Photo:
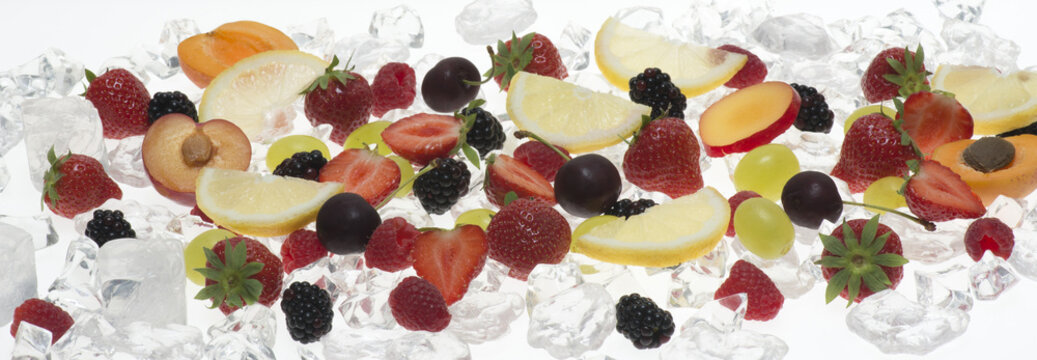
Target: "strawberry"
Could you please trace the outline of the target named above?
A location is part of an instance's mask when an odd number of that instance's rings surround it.
[[[561,80],[566,78],[568,74],[559,54],[552,42],[546,36],[536,33],[525,34],[520,40],[513,32],[512,39],[505,42],[498,40],[497,53],[491,57],[494,65],[484,76],[493,77],[502,90],[507,90],[512,77],[520,71],[524,71]],[[492,48],[488,48],[492,53]]]
[[[881,51],[872,61],[861,79],[861,88],[866,99],[870,104],[892,99],[898,95],[907,96],[928,87],[928,82],[926,78],[930,73],[925,70],[924,63],[924,54],[920,45],[915,52],[910,52],[905,48],[891,48]]]
[[[922,91],[910,95],[903,104],[903,111],[897,114],[901,122],[901,127],[912,139],[923,154],[931,154],[936,147],[954,141],[971,138],[973,134],[973,120],[971,115],[957,100],[952,97],[937,93]]]
[[[371,89],[364,77],[352,71],[347,63],[345,71],[333,70],[340,63],[335,56],[324,74],[316,79],[305,92],[304,112],[312,125],[328,124],[332,125],[332,132],[330,138],[333,142],[341,144],[353,130],[367,123],[374,104],[374,97]]]
[[[547,180],[553,182],[559,168],[567,162],[570,154],[563,148],[556,146],[565,156],[561,156],[547,145],[539,141],[528,141],[515,148],[513,155],[515,159],[527,165],[542,175]]]
[[[571,240],[571,230],[566,220],[559,212],[543,201],[520,198],[504,206],[491,220],[487,228],[487,236],[489,243],[489,257],[502,263],[510,268],[509,275],[523,281],[537,264],[558,264],[569,251]]]
[[[414,70],[405,63],[392,62],[384,65],[380,68],[371,85],[374,101],[372,113],[375,117],[381,117],[387,112],[394,109],[406,109],[413,103],[416,93],[416,78]]]
[[[236,237],[216,243],[211,249],[205,248],[206,268],[198,270],[206,279],[205,287],[194,297],[199,300],[212,299],[214,307],[218,306],[224,314],[229,314],[240,308],[257,302],[268,307],[278,300],[281,294],[282,281],[284,275],[281,260],[264,245],[253,239],[242,237]]]
[[[849,300],[848,305],[861,300],[875,293],[888,288],[895,289],[903,276],[903,265],[909,261],[904,258],[900,238],[893,230],[878,221],[878,215],[868,220],[860,219],[844,221],[841,227],[833,230],[830,235],[820,234],[824,249],[821,256],[821,265],[823,276],[828,282],[826,290],[826,303],[832,301],[837,295]]]
[[[745,319],[750,320],[766,321],[775,318],[783,305],[784,297],[770,278],[761,270],[751,263],[744,260],[739,260],[731,267],[729,276],[714,293],[714,299],[719,299],[740,293],[745,293],[747,297],[747,303]]]
[[[318,237],[316,231],[301,229],[295,231],[290,234],[281,246],[280,253],[285,273],[288,274],[296,269],[304,267],[320,259],[329,255],[328,250],[323,246]]]
[[[118,185],[106,174],[102,165],[95,159],[85,155],[69,153],[58,159],[52,147],[48,153],[48,160],[51,166],[45,174],[44,179],[43,201],[55,214],[68,218],[72,218],[78,214],[86,212],[99,206],[109,199],[121,199],[122,192]]]
[[[645,190],[662,192],[674,199],[697,191],[704,186],[699,163],[699,143],[691,129],[683,119],[675,118],[666,118],[651,120],[646,118],[644,124],[625,153],[623,163],[623,172],[627,180]]]
[[[321,170],[318,178],[320,182],[338,182],[344,184],[344,192],[350,192],[360,195],[373,206],[377,206],[399,186],[401,179],[401,174],[399,168],[395,162],[370,150],[364,149],[346,149],[329,161]]]
[[[446,328],[451,320],[451,316],[443,297],[434,285],[418,277],[411,276],[403,280],[390,292],[388,301],[391,312],[398,324],[411,331],[422,331],[437,332]]]
[[[994,255],[1007,260],[1011,255],[1015,244],[1013,231],[1010,227],[997,218],[984,218],[974,221],[966,230],[964,238],[965,248],[970,257],[975,261],[980,261],[987,250],[991,251]]]
[[[60,307],[46,301],[35,298],[32,298],[25,301],[20,305],[14,309],[13,320],[10,327],[10,332],[12,336],[17,336],[17,332],[21,323],[25,322],[50,331],[52,335],[51,344],[56,343],[67,331],[74,323],[74,319]]]
[[[84,97],[91,102],[97,110],[103,126],[103,136],[107,138],[118,139],[145,134],[149,125],[148,112],[151,96],[143,83],[128,71],[124,69],[112,69],[99,76],[95,76],[91,71],[86,71],[86,78],[89,84]]]
[[[486,235],[480,226],[473,225],[463,225],[452,230],[445,230],[437,229],[424,232],[418,236],[414,243],[411,255],[414,260],[413,266],[418,276],[428,281],[438,288],[448,306],[462,298],[467,291],[469,283],[481,272],[486,260],[488,248]]]
[[[750,190],[744,190],[738,192],[728,199],[730,210],[730,216],[729,225],[725,235],[733,238],[736,234],[734,227],[734,215],[737,208],[741,203],[748,199],[753,198],[762,197],[757,193]]]
[[[411,267],[414,261],[411,253],[416,240],[421,233],[404,219],[400,217],[395,217],[383,221],[372,233],[364,252],[364,259],[368,268],[377,268],[384,271],[393,272],[402,270]]]
[[[747,56],[747,61],[737,73],[723,85],[727,87],[738,89],[761,83],[765,78],[768,72],[766,66],[759,57],[749,51],[734,45],[726,44],[718,48],[718,49],[730,52],[742,54]]]
[[[857,119],[845,136],[842,146],[839,159],[832,171],[831,175],[847,182],[851,191],[855,193],[863,192],[871,183],[880,178],[888,176],[903,176],[908,173],[907,160],[916,159],[912,146],[901,144],[902,136],[889,118],[881,114],[870,114]]]
[[[935,161],[929,160],[923,160],[917,165],[917,169],[914,175],[910,177],[905,186],[903,194],[911,212],[922,219],[935,222],[945,221],[955,219],[971,219],[980,217],[987,211],[980,199],[958,175],[950,169]]]
[[[486,175],[483,187],[488,200],[499,207],[503,207],[505,203],[505,197],[509,192],[513,192],[520,198],[535,198],[553,205],[555,203],[553,187],[542,175],[523,163],[507,155],[492,156],[486,160],[488,165],[486,171]]]
[[[421,113],[398,120],[386,128],[382,133],[382,138],[392,151],[401,157],[417,165],[422,166],[437,158],[446,157],[458,143],[462,122],[454,116]]]

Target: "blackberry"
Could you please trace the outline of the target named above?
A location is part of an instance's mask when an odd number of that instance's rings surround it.
[[[292,283],[283,293],[281,299],[281,308],[285,315],[286,324],[292,339],[301,343],[309,343],[317,341],[324,335],[331,331],[334,314],[330,297],[326,291],[317,286],[303,281]]]
[[[636,293],[622,296],[616,306],[617,316],[617,330],[632,342],[637,349],[656,348],[668,341],[673,333],[675,325],[670,313],[659,308],[651,299],[643,297]]]
[[[442,214],[449,210],[459,199],[467,193],[471,175],[466,165],[460,161],[450,158],[442,158],[433,161],[429,166],[436,164],[435,168],[417,177],[414,182],[413,189],[415,195],[420,201],[424,209],[431,214]]]
[[[502,149],[506,136],[500,123],[493,115],[479,107],[475,107],[470,110],[467,107],[459,112],[463,115],[469,115],[470,112],[475,114],[476,118],[472,127],[467,133],[466,138],[466,142],[479,151],[479,156],[483,157],[492,150]]]
[[[612,215],[612,216],[628,218],[631,216],[641,214],[651,207],[657,205],[652,199],[642,199],[634,201],[630,199],[621,199],[608,207],[604,213],[606,215]]]
[[[282,161],[275,169],[272,173],[275,175],[301,178],[311,180],[317,180],[320,171],[327,163],[327,161],[319,150],[315,150],[308,152],[297,152],[290,157]]]
[[[155,93],[148,105],[148,115],[149,123],[154,123],[158,118],[171,113],[181,113],[190,117],[196,122],[198,122],[198,117],[195,105],[186,95],[178,91],[162,92]]]
[[[93,219],[88,222],[85,232],[85,235],[95,241],[99,246],[103,246],[107,242],[114,239],[127,238],[135,238],[136,235],[129,222],[124,219],[124,214],[118,210],[99,210],[93,211]]]
[[[801,98],[801,105],[794,124],[796,128],[802,131],[828,133],[833,124],[834,113],[829,108],[823,95],[817,92],[815,88],[794,83],[790,85],[797,91]]]
[[[669,75],[656,68],[646,68],[643,72],[629,80],[629,97],[633,102],[652,107],[651,117],[655,119],[668,109],[667,116],[684,119],[684,111],[687,105],[686,98],[672,82]]]

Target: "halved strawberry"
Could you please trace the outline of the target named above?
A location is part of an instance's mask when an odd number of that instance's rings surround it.
[[[376,206],[396,189],[400,185],[401,175],[399,168],[394,161],[379,155],[373,151],[365,149],[346,149],[331,160],[321,169],[318,178],[320,182],[338,182],[344,184],[344,192],[356,193],[369,202],[372,206]]]
[[[910,95],[904,103],[902,112],[897,115],[902,119],[901,128],[906,131],[924,154],[931,154],[935,148],[943,144],[959,140],[972,138],[973,132],[973,120],[970,114],[956,99],[942,94],[923,91]]]
[[[480,273],[487,258],[488,248],[485,232],[477,225],[464,225],[451,230],[436,229],[424,232],[416,239],[411,253],[414,260],[413,267],[420,277],[430,282],[438,288],[449,305],[462,298],[467,291],[469,283]]]
[[[382,132],[382,138],[392,151],[401,157],[417,165],[422,166],[435,159],[449,156],[450,151],[457,145],[462,124],[460,120],[453,116],[421,113],[396,121]]]
[[[986,211],[980,199],[958,175],[948,168],[935,161],[929,160],[924,160],[919,163],[918,171],[906,182],[904,194],[908,207],[912,213],[922,219],[936,222],[962,218],[968,219],[981,217]]]
[[[552,205],[556,202],[554,196],[554,190],[550,183],[539,173],[525,164],[507,155],[500,155],[496,157],[492,156],[487,159],[487,176],[483,187],[488,200],[499,207],[503,207],[507,193],[514,191],[519,198],[535,198],[546,202]]]

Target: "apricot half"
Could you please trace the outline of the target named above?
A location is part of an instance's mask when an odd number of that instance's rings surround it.
[[[239,170],[247,170],[251,160],[251,145],[247,137],[240,128],[228,121],[220,119],[211,120],[201,123],[195,123],[192,118],[182,114],[171,114],[162,117],[149,127],[142,144],[142,155],[145,168],[153,181],[174,192],[191,193],[195,192],[195,180],[203,167],[212,167]]]
[[[993,202],[999,194],[1014,198],[1021,198],[1025,197],[1037,188],[1037,136],[1027,134],[1003,138],[1015,147],[1015,155],[1011,162],[1006,167],[986,173],[974,169],[965,162],[963,155],[965,149],[976,141],[971,139],[961,140],[944,144],[936,148],[932,155],[932,159],[949,168],[960,176],[981,199],[985,206]]]
[[[240,60],[255,54],[270,50],[297,50],[297,45],[287,36],[279,30],[257,22],[249,21],[239,21],[223,24],[212,31],[187,38],[178,45],[178,55],[181,67],[185,75],[198,86],[202,88],[206,87],[212,79],[220,73]]]
[[[705,110],[700,118],[700,134],[707,156],[718,157],[733,153],[746,152],[771,141],[792,126],[798,114],[801,99],[796,90],[786,83],[780,82],[766,82],[741,89],[724,97]]]

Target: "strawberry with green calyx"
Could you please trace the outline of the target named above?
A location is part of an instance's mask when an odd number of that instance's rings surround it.
[[[219,242],[210,249],[204,249],[207,262],[206,268],[196,268],[206,279],[206,286],[194,297],[199,300],[212,299],[212,308],[219,307],[224,314],[229,314],[239,308],[256,303],[271,306],[280,296],[283,277],[282,264],[279,258],[268,250],[265,245],[253,239],[237,237]]]
[[[306,89],[301,93],[305,95],[304,109],[306,117],[312,125],[328,124],[332,125],[331,141],[342,144],[350,133],[359,127],[367,123],[374,106],[374,95],[367,81],[360,74],[353,72],[348,59],[343,71],[334,69],[339,63],[337,57],[333,57],[324,74],[319,77]]]
[[[889,48],[876,55],[862,77],[861,82],[861,87],[867,101],[873,103],[889,100],[899,95],[905,97],[916,92],[929,90],[927,76],[931,74],[924,68],[924,53],[920,45],[914,54],[906,48]]]
[[[623,172],[628,181],[645,190],[662,192],[672,198],[676,198],[696,192],[704,186],[699,161],[699,143],[692,130],[683,119],[671,117],[652,119],[644,115],[642,127],[637,132],[624,155]]]
[[[834,230],[831,235],[819,234],[824,248],[821,256],[820,265],[824,276],[828,283],[825,296],[827,304],[840,295],[848,300],[848,306],[884,289],[890,288],[895,289],[903,276],[903,267],[908,261],[903,255],[902,245],[898,235],[887,226],[879,223],[877,215],[868,220],[860,219],[844,221],[841,227]]]
[[[51,166],[44,175],[44,187],[42,195],[42,202],[48,206],[55,214],[68,218],[72,218],[78,214],[86,212],[99,206],[109,199],[121,199],[122,192],[118,185],[106,173],[100,162],[93,158],[85,155],[69,153],[58,158],[53,147],[48,151],[47,158]]]
[[[97,111],[102,124],[104,138],[121,139],[132,136],[145,135],[150,124],[148,113],[151,96],[143,83],[136,76],[124,69],[111,69],[99,76],[85,69],[86,80],[88,84],[86,90],[82,95],[93,104]]]
[[[508,89],[512,77],[520,71],[551,77],[561,80],[568,76],[567,70],[562,61],[557,49],[546,36],[536,33],[529,33],[520,38],[514,33],[509,41],[498,41],[496,54],[491,46],[486,46],[494,66],[483,74],[487,79],[483,82],[493,78],[504,92]]]

